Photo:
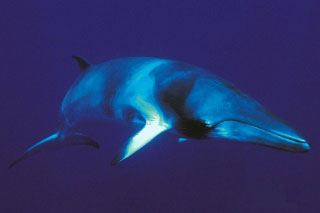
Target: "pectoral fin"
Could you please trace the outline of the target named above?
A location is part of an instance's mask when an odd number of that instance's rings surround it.
[[[137,151],[150,142],[157,136],[170,128],[167,125],[163,124],[159,124],[159,122],[155,122],[155,121],[151,122],[147,121],[143,129],[142,129],[131,138],[130,138],[128,142],[119,154],[114,157],[111,163],[111,165],[115,165],[134,154]]]

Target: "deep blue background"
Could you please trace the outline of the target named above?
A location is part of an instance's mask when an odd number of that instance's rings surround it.
[[[29,1],[0,1],[0,59],[1,63],[0,80],[0,212],[6,213],[17,212],[47,213],[78,212],[285,212],[320,212],[320,145],[319,141],[320,97],[320,10],[316,0],[257,1],[221,0],[134,1],[106,0],[85,1],[81,0]],[[94,64],[119,57],[132,56],[151,56],[169,58],[183,61],[203,67],[230,81],[295,127],[311,143],[310,153],[290,153],[247,144],[222,141],[207,144],[192,142],[181,144],[174,143],[170,137],[162,136],[128,160],[116,167],[110,167],[109,162],[123,142],[134,132],[122,124],[92,127],[87,130],[103,145],[99,151],[84,147],[74,147],[55,152],[41,154],[22,163],[11,170],[7,169],[8,164],[30,145],[54,132],[58,125],[58,110],[65,93],[78,74],[78,67],[72,58],[73,54],[82,55]]]

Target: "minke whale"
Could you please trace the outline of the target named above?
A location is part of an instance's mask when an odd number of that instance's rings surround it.
[[[222,138],[242,142],[254,143],[284,150],[296,152],[304,152],[310,149],[309,145],[303,137],[298,134],[295,130],[266,109],[259,103],[235,87],[229,82],[199,67],[185,63],[172,60],[148,57],[133,57],[114,59],[101,64],[91,64],[79,56],[73,56],[80,66],[81,73],[64,97],[60,108],[61,125],[56,132],[27,149],[19,158],[9,165],[9,169],[23,160],[40,152],[54,150],[73,145],[86,145],[99,148],[99,144],[89,136],[77,131],[79,124],[101,121],[119,120],[141,126],[140,130],[125,142],[123,147],[110,163],[114,165],[128,158],[149,143],[160,134],[167,132],[172,132],[177,134],[180,142],[190,139],[207,139]]]

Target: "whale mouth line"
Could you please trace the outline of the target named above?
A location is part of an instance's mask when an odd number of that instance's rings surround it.
[[[267,133],[276,137],[282,138],[282,139],[290,141],[291,143],[308,144],[306,140],[305,139],[293,137],[283,133],[279,133],[279,132],[273,130],[269,130],[265,128],[252,124],[242,120],[234,119],[225,119],[221,121],[220,121],[213,126],[213,128],[216,128],[220,126],[224,123],[231,122],[235,122],[241,124],[243,124],[249,127],[251,127]]]
[[[304,139],[296,138],[282,133],[278,133],[278,132],[272,130],[268,130],[264,128],[254,125],[244,122],[243,123],[245,124],[261,130],[273,135],[289,140],[293,142],[300,143],[307,143]]]

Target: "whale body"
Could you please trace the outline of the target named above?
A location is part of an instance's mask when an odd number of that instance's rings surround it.
[[[297,152],[304,152],[310,149],[309,144],[292,128],[266,109],[262,105],[239,90],[229,82],[199,67],[178,61],[148,57],[133,57],[114,59],[101,64],[90,64],[80,56],[73,56],[80,66],[81,74],[75,81],[65,96],[60,109],[61,125],[57,132],[30,147],[16,160],[8,167],[11,168],[19,162],[39,152],[53,150],[72,145],[86,145],[99,148],[99,144],[90,137],[79,132],[77,128],[80,124],[101,121],[120,120],[136,125],[140,124],[142,128],[125,143],[122,150],[113,158],[111,164],[114,165],[128,158],[151,141],[160,134],[170,131],[179,135],[179,141],[184,141],[188,139],[206,139],[223,138],[241,142],[248,142],[285,150]]]

